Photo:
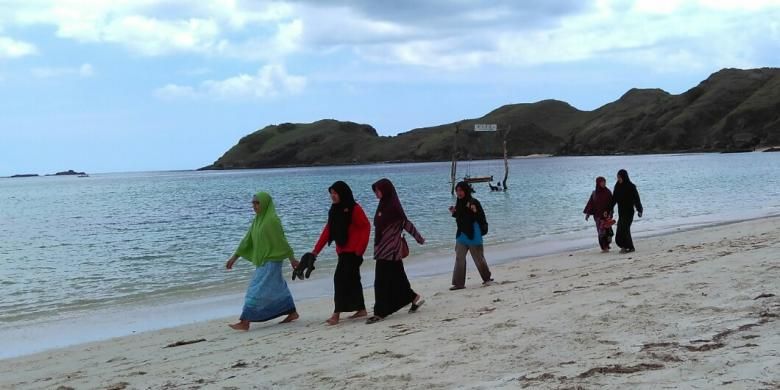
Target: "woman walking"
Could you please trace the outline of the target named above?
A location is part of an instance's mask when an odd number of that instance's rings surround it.
[[[374,288],[375,292],[375,303],[373,316],[367,320],[367,324],[373,324],[411,303],[410,313],[415,313],[424,302],[421,296],[412,290],[403,265],[402,259],[408,256],[409,249],[405,239],[402,235],[403,231],[408,232],[421,246],[425,241],[412,223],[408,219],[402,207],[394,186],[389,179],[381,179],[371,186],[379,202],[374,219],[375,232],[374,249],[374,256],[376,263]]]
[[[626,170],[622,169],[617,172],[617,183],[615,184],[611,206],[618,205],[619,218],[617,224],[617,231],[615,235],[615,242],[617,246],[621,248],[620,253],[629,253],[635,250],[630,230],[634,215],[635,208],[641,219],[643,212],[643,208],[636,186],[632,183]]]
[[[596,188],[592,193],[585,207],[584,212],[586,221],[593,215],[596,226],[598,241],[603,253],[609,252],[611,238],[608,234],[611,228],[607,226],[606,220],[613,215],[612,202],[612,192],[606,186],[606,180],[603,176],[596,179]]]
[[[344,181],[337,181],[328,189],[332,203],[328,216],[328,220],[313,251],[314,256],[319,254],[326,244],[329,245],[335,241],[338,260],[334,277],[334,293],[335,308],[333,314],[326,322],[330,325],[338,324],[341,312],[356,312],[349,318],[358,318],[367,316],[361,281],[360,267],[363,261],[363,255],[367,247],[370,234],[370,224],[362,208],[354,199],[351,188]]]
[[[470,253],[483,281],[483,285],[489,285],[493,280],[488,266],[484,256],[484,250],[482,237],[487,231],[487,220],[483,209],[479,201],[472,197],[473,189],[467,182],[461,182],[456,185],[457,205],[448,208],[456,220],[457,227],[456,238],[456,258],[450,290],[457,290],[465,288],[466,268],[466,254]]]
[[[247,331],[251,322],[258,322],[267,321],[284,315],[288,316],[281,323],[291,322],[299,318],[292,296],[282,275],[282,263],[285,258],[289,259],[292,267],[297,267],[298,263],[295,259],[293,251],[286,239],[281,222],[276,213],[271,196],[264,192],[259,192],[252,198],[252,205],[256,215],[250,228],[234,253],[227,261],[226,268],[230,271],[238,258],[243,258],[253,263],[256,267],[253,278],[246,293],[244,307],[238,323],[229,325],[232,329]]]

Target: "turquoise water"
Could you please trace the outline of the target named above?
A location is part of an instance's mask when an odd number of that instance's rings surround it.
[[[413,259],[426,267],[419,274],[450,272],[449,252],[454,238],[454,222],[446,210],[452,202],[449,184],[449,163],[428,163],[215,172],[170,172],[95,174],[88,178],[52,177],[0,180],[0,338],[26,321],[84,318],[92,313],[129,306],[142,307],[165,301],[182,302],[240,293],[251,272],[247,262],[230,273],[222,268],[252,220],[251,197],[256,190],[267,190],[274,197],[289,240],[299,256],[312,248],[326,219],[330,200],[326,189],[335,179],[349,182],[359,203],[372,215],[377,203],[369,185],[383,176],[393,179],[408,215],[428,241],[424,247],[412,245]],[[677,228],[780,213],[780,153],[753,153],[512,159],[508,193],[489,193],[485,184],[477,185],[477,196],[483,203],[491,226],[486,244],[511,249],[510,255],[492,257],[496,261],[524,254],[523,249],[534,247],[539,252],[562,250],[575,244],[596,247],[592,224],[583,220],[582,210],[598,175],[606,176],[611,188],[617,169],[626,168],[639,189],[646,211],[633,227],[638,234],[670,232]],[[321,282],[306,281],[308,290],[295,296],[328,295],[335,256],[331,248],[320,257],[315,275]],[[460,164],[461,173],[502,175],[504,164],[498,160]],[[240,310],[240,296],[219,311],[201,315],[197,320]],[[154,318],[156,327],[185,322],[197,317],[183,315],[169,321]],[[373,265],[369,261],[363,271],[370,285]]]

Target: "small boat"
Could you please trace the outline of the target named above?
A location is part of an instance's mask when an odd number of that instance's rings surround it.
[[[76,176],[79,178],[85,178],[90,176],[87,174],[80,174]]]

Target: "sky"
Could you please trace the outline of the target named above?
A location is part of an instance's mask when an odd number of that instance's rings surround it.
[[[211,164],[243,136],[270,124],[310,122],[328,118],[371,124],[381,135],[392,135],[412,129],[478,117],[504,104],[533,102],[554,97],[587,111],[617,99],[630,88],[659,88],[681,94],[721,68],[780,67],[780,0],[554,0],[538,1],[396,0],[271,1],[211,0],[0,0],[0,176],[24,173],[49,173],[69,169],[103,172],[192,169]]]

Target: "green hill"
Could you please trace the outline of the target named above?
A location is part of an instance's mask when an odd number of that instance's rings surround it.
[[[284,124],[268,126],[244,137],[213,164],[203,169],[227,169],[382,162],[387,161],[438,161],[451,159],[456,126],[462,130],[457,132],[460,157],[474,159],[500,157],[502,153],[502,133],[476,133],[471,131],[475,123],[496,123],[503,129],[511,129],[507,138],[509,155],[548,154],[578,155],[591,154],[692,152],[697,151],[728,151],[780,145],[780,68],[762,68],[746,70],[725,69],[715,73],[695,87],[677,96],[659,89],[632,89],[617,100],[592,111],[581,111],[562,101],[552,100],[502,106],[481,117],[431,127],[415,129],[392,137],[380,137],[371,125],[331,120],[323,120],[307,124]]]

